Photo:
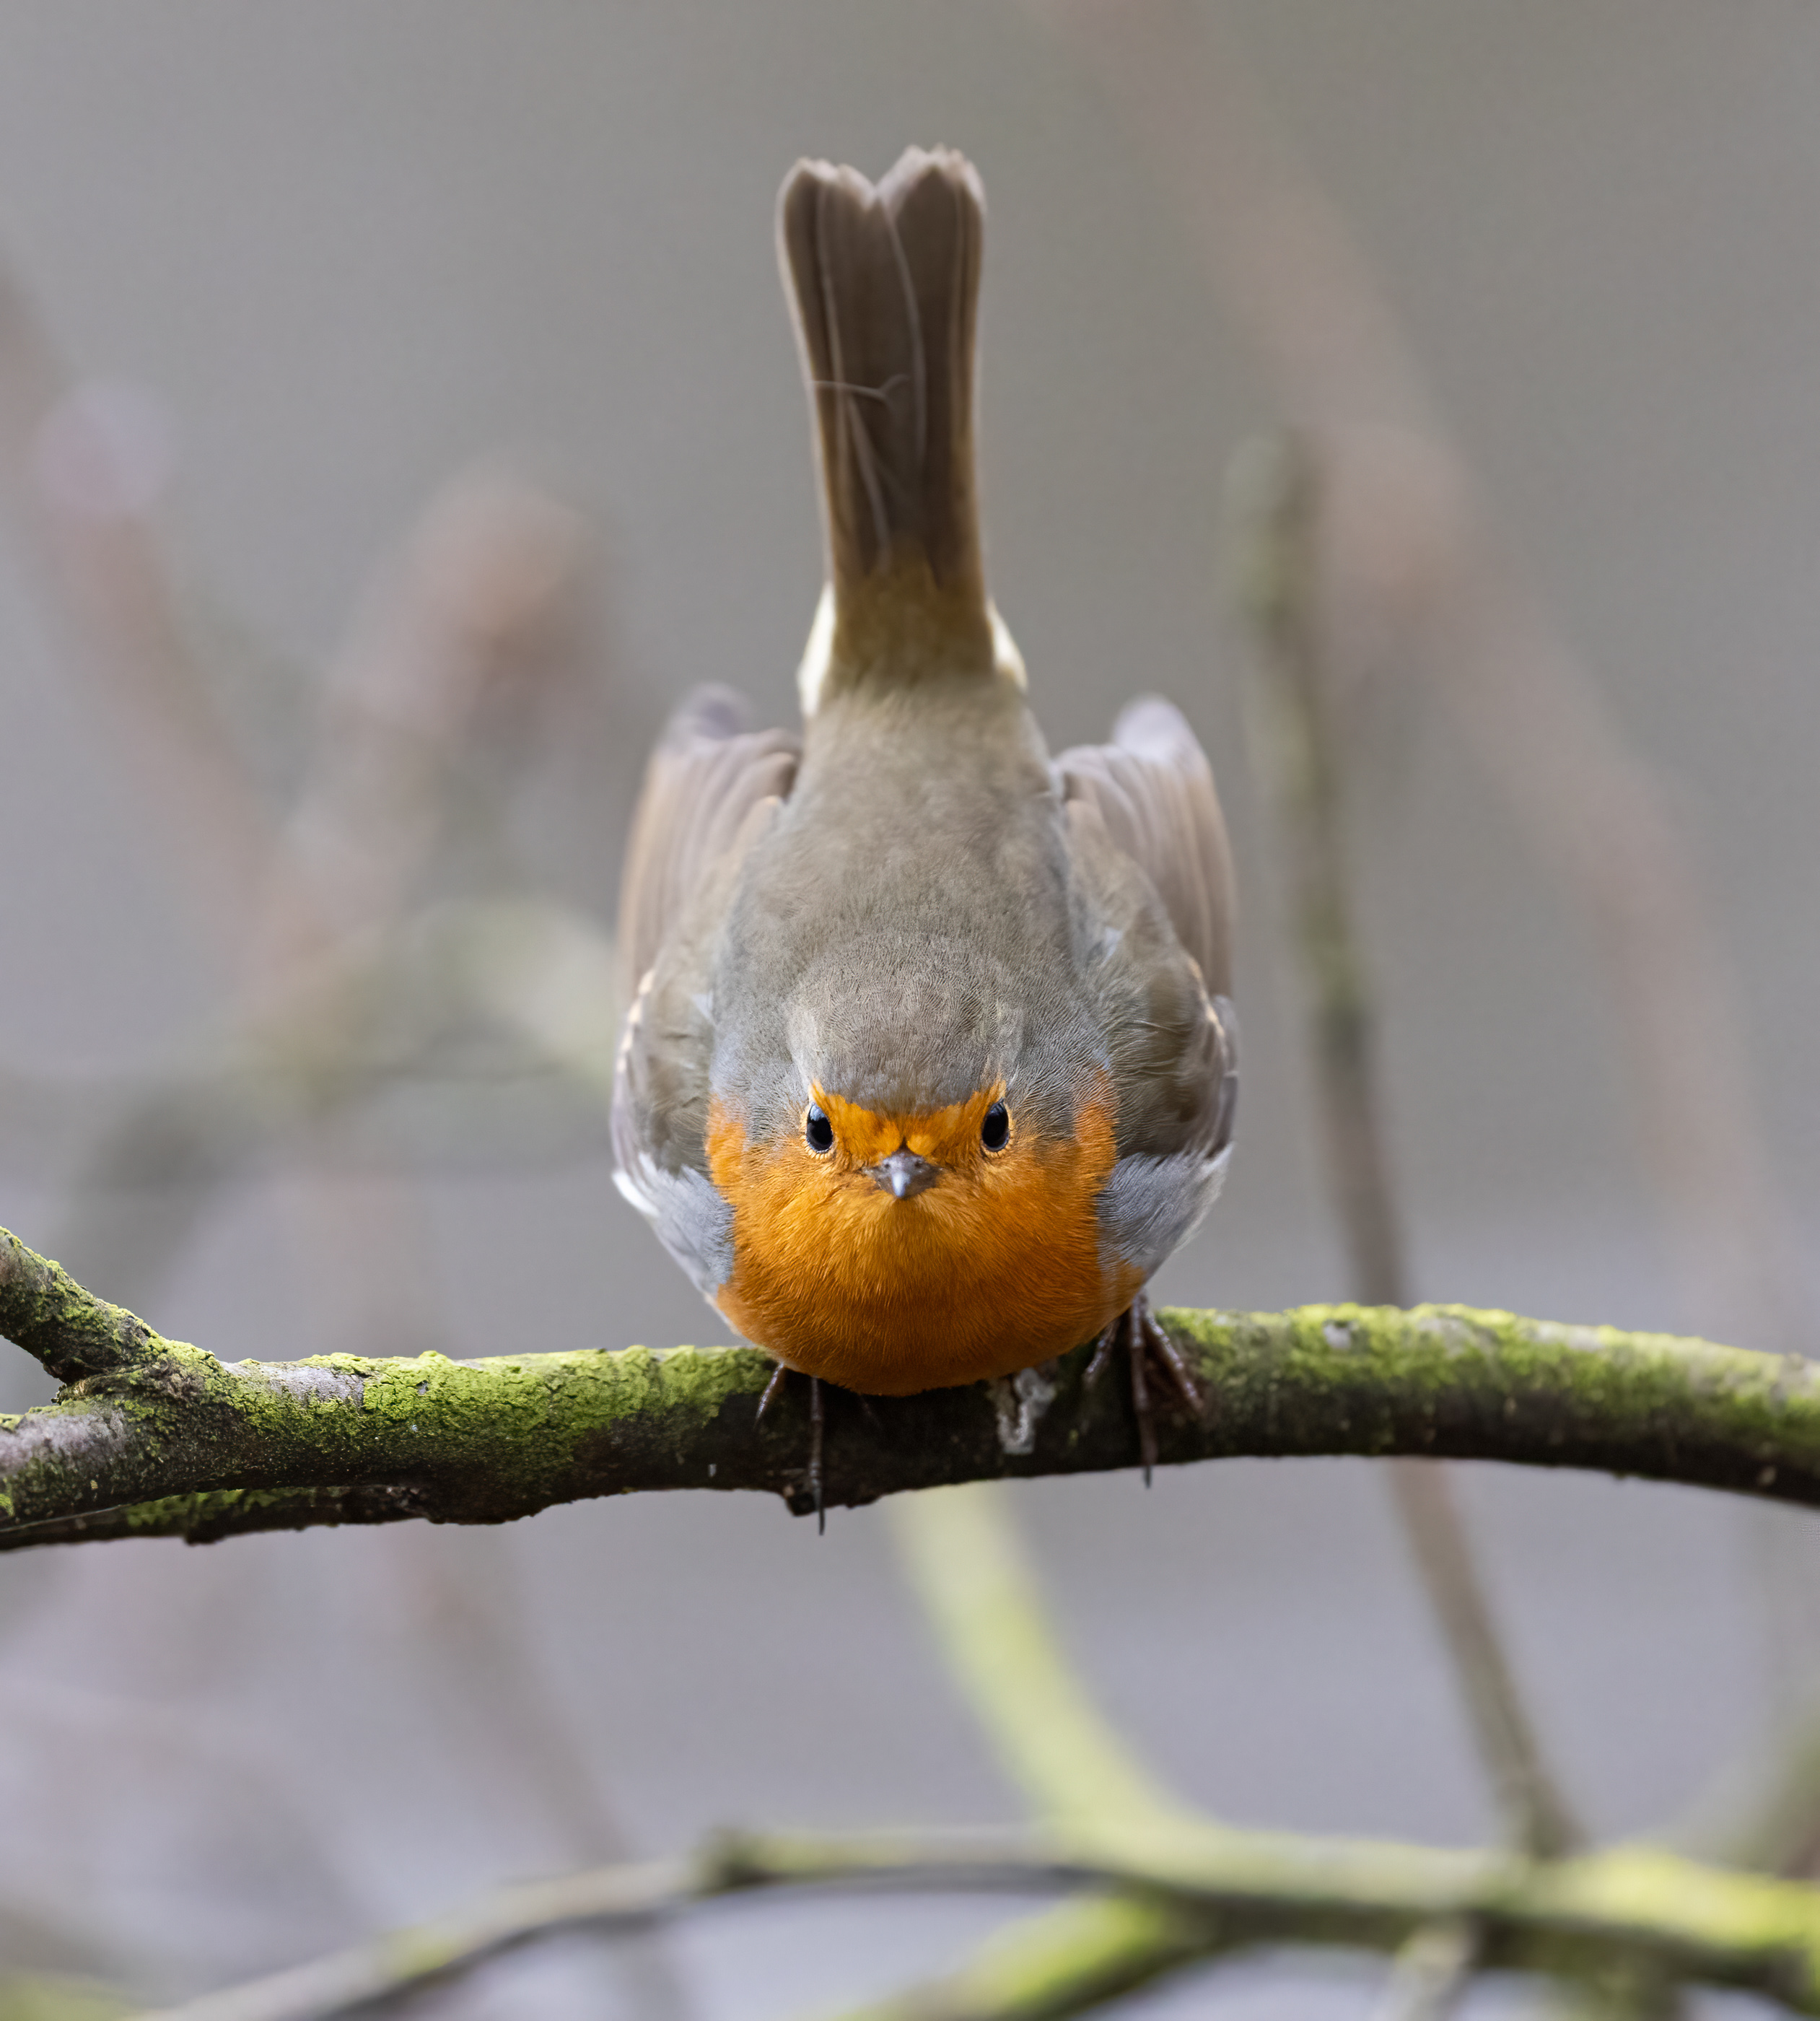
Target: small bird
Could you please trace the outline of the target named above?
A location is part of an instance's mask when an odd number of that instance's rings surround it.
[[[973,165],[954,151],[909,149],[876,188],[851,168],[799,162],[778,201],[778,249],[808,383],[821,480],[828,575],[799,675],[803,730],[753,730],[737,696],[703,690],[680,709],[650,761],[628,844],[619,933],[633,994],[617,1056],[613,1125],[618,1184],[727,1323],[788,1369],[810,1375],[818,1443],[822,1382],[868,1395],[901,1395],[1010,1375],[1097,1338],[1094,1371],[1127,1346],[1147,1479],[1156,1449],[1148,1400],[1157,1375],[1197,1402],[1187,1365],[1149,1314],[1143,1287],[1214,1200],[1229,1157],[1236,1091],[1236,1025],[1228,996],[1233,894],[1227,840],[1210,766],[1179,712],[1156,698],[1127,707],[1108,745],[1048,756],[1028,702],[1025,666],[987,592],[976,501],[974,361],[985,198]]]

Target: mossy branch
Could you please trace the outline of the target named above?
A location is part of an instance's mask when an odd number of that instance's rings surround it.
[[[86,1378],[144,1368],[158,1359],[167,1344],[132,1313],[95,1297],[75,1282],[59,1265],[37,1254],[0,1228],[0,1332],[23,1348],[61,1382],[72,1384]]]
[[[1555,1972],[1594,1970],[1616,1956],[1657,1966],[1669,1976],[1757,1991],[1803,2014],[1820,2014],[1820,1895],[1804,1884],[1704,1867],[1654,1849],[1625,1846],[1562,1862],[1534,1863],[1520,1855],[1152,1821],[1061,1834],[876,1835],[858,1838],[731,1836],[713,1843],[697,1861],[600,1872],[508,1892],[468,1913],[166,2012],[155,2021],[310,2021],[381,2005],[511,1948],[580,1928],[639,1928],[715,1896],[779,1888],[998,1891],[1023,1895],[1108,1887],[1180,1926],[1181,1944],[1203,1954],[1295,1942],[1394,1950],[1418,1928],[1469,1918],[1483,1934],[1487,1965]]]
[[[235,1363],[159,1337],[6,1236],[0,1326],[55,1370],[87,1369],[53,1404],[0,1422],[0,1547],[132,1535],[211,1539],[252,1530],[405,1519],[494,1523],[589,1496],[661,1488],[762,1489],[808,1508],[806,1397],[788,1395],[759,1422],[756,1405],[773,1364],[753,1349],[582,1350],[452,1360],[441,1355]],[[1196,1368],[1207,1403],[1159,1428],[1164,1463],[1245,1455],[1406,1455],[1484,1458],[1635,1474],[1820,1506],[1820,1371],[1800,1360],[1665,1336],[1549,1324],[1455,1306],[1389,1309],[1322,1305],[1276,1314],[1171,1311],[1163,1319]],[[825,1466],[828,1501],[851,1506],[899,1491],[978,1479],[1111,1470],[1136,1463],[1135,1428],[1119,1385],[1084,1386],[1084,1349],[1021,1396],[992,1384],[893,1400],[835,1398]]]

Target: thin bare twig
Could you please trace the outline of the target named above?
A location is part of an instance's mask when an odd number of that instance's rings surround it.
[[[140,2017],[136,2021],[326,2021],[331,2016],[380,2008],[527,1944],[584,1930],[601,1932],[648,1928],[683,1904],[725,1891],[726,1883],[713,1871],[683,1861],[599,1870],[501,1892],[469,1911],[381,1938],[244,1986]]]

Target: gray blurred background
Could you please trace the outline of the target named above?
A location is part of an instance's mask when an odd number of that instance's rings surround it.
[[[615,0],[318,0],[306,9],[203,0],[0,0],[0,243],[77,370],[155,437],[166,549],[206,612],[228,706],[275,797],[296,789],[313,691],[383,559],[452,475],[501,461],[552,488],[596,529],[586,706],[497,780],[489,857],[610,927],[621,836],[644,748],[691,683],[727,681],[784,720],[821,569],[806,416],[770,237],[777,184],[804,152],[882,173],[908,140],[963,147],[988,190],[981,425],[990,570],[1053,746],[1101,737],[1127,694],[1159,689],[1188,711],[1221,780],[1243,887],[1242,1142],[1225,1200],[1159,1287],[1170,1302],[1266,1307],[1341,1296],[1264,825],[1243,762],[1238,640],[1215,570],[1222,469],[1280,403],[1200,262],[1179,195],[1078,42],[998,0],[648,7]],[[679,1848],[712,1823],[953,1821],[1016,1815],[926,1644],[877,1511],[835,1514],[826,1537],[759,1502],[681,1495],[562,1509],[500,1535],[366,1532],[64,1549],[0,1560],[0,1890],[31,1948],[168,1994],[257,1970],[602,1850]],[[1364,246],[1533,589],[1584,655],[1629,747],[1662,770],[1736,971],[1773,1171],[1804,1233],[1820,1190],[1814,861],[1820,849],[1820,14],[1794,0],[1258,1],[1205,9],[1213,51],[1241,53]],[[1381,1004],[1391,1124],[1421,1294],[1573,1320],[1723,1331],[1726,1315],[1694,1310],[1640,1154],[1616,1022],[1587,927],[1436,708],[1400,701],[1357,739],[1356,877]],[[1492,1826],[1447,1673],[1369,1466],[1251,1463],[1031,1487],[1018,1498],[1077,1657],[1126,1728],[1195,1799],[1240,1821],[1464,1841]],[[1600,1831],[1634,1832],[1683,1811],[1804,1687],[1806,1525],[1688,1491],[1477,1468],[1462,1484],[1550,1752]],[[0,1064],[50,1088],[0,1149],[0,1223],[49,1247],[82,1167],[58,1131],[57,1102],[197,1054],[230,1000],[104,690],[76,675],[19,544],[0,577]],[[714,1339],[719,1326],[614,1190],[597,1131],[416,1160],[439,1291],[428,1342],[453,1354]],[[835,2005],[941,1963],[1002,1909],[739,1909],[686,1935],[674,1955],[702,2021]],[[235,1178],[147,1301],[155,1324],[234,1359],[344,1346],[269,1168]],[[1368,1974],[1244,1965],[1133,2004],[1154,2013],[1362,2013]],[[466,2013],[642,2011],[592,1957],[514,1968],[445,2004]],[[523,1614],[524,1677],[476,1688],[453,1616],[470,1580]],[[49,1395],[26,1357],[0,1346],[0,1405]],[[79,1250],[63,1258],[104,1295],[129,1295]]]

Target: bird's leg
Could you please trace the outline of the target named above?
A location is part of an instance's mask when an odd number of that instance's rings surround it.
[[[807,1378],[810,1386],[810,1447],[807,1480],[813,1495],[819,1534],[825,1534],[825,1509],[823,1459],[825,1433],[825,1409],[822,1385],[819,1378],[811,1375]],[[766,1410],[783,1389],[792,1371],[786,1364],[779,1361],[762,1393],[754,1421],[762,1421]]]
[[[1146,1487],[1150,1484],[1158,1451],[1149,1378],[1153,1373],[1167,1378],[1183,1405],[1198,1414],[1203,1402],[1190,1367],[1178,1347],[1156,1319],[1145,1292],[1141,1289],[1130,1306],[1109,1324],[1099,1337],[1083,1378],[1089,1386],[1097,1382],[1121,1343],[1129,1354],[1133,1402],[1138,1426],[1140,1454]]]
[[[1096,1386],[1113,1353],[1123,1327],[1125,1315],[1121,1315],[1106,1327],[1095,1341],[1094,1351],[1083,1374],[1083,1384],[1087,1386]]]
[[[1142,1333],[1145,1344],[1171,1383],[1184,1408],[1199,1415],[1204,1402],[1191,1364],[1174,1338],[1159,1323],[1145,1293],[1141,1292],[1130,1310],[1137,1328]]]
[[[762,1394],[755,1414],[755,1422],[761,1421],[768,1408],[784,1386],[789,1371],[784,1364],[779,1362],[776,1366]]]
[[[1145,1367],[1148,1346],[1141,1338],[1136,1301],[1123,1317],[1129,1352],[1132,1394],[1144,1481],[1147,1489],[1150,1487],[1157,1455],[1155,1425],[1150,1407]]]
[[[824,1437],[824,1405],[822,1385],[819,1377],[810,1376],[811,1437],[810,1479],[817,1519],[818,1535],[825,1534],[825,1513],[823,1464]]]

